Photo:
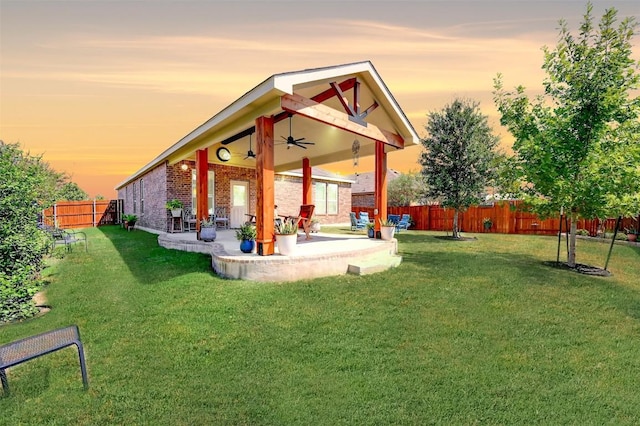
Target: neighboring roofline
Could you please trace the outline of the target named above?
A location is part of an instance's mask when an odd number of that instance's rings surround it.
[[[367,72],[376,83],[409,134],[413,144],[418,144],[420,140],[417,133],[371,62],[369,60],[359,62],[273,74],[216,114],[190,132],[160,154],[150,162],[118,184],[114,189],[119,190],[169,159],[174,154],[190,143],[216,128],[218,126],[223,127],[238,118],[238,114],[252,103],[270,94],[275,97],[285,94],[292,94],[295,86],[307,83],[317,83],[324,80],[331,81],[337,76]]]

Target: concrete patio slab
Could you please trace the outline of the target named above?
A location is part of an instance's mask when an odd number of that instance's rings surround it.
[[[197,241],[195,232],[177,233],[160,233],[143,229],[158,234],[158,244],[166,248],[208,254],[212,255],[212,267],[217,274],[226,278],[260,281],[290,281],[340,275],[350,273],[360,275],[383,271],[399,265],[402,259],[397,253],[397,240],[386,241],[368,238],[365,236],[321,233],[314,233],[311,240],[305,240],[303,233],[299,236],[295,254],[290,256],[280,255],[276,249],[276,254],[269,256],[260,256],[255,253],[241,253],[240,244],[235,237],[235,230],[218,230],[216,240],[212,242]]]

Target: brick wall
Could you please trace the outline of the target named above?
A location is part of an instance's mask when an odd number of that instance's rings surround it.
[[[174,198],[182,201],[185,207],[192,207],[191,184],[192,168],[195,168],[195,162],[184,162],[189,166],[186,171],[181,168],[182,163],[171,165],[165,163],[155,168],[143,176],[144,182],[144,213],[140,213],[140,179],[135,181],[137,198],[136,213],[139,217],[139,225],[162,231],[167,231],[171,222],[170,212],[165,208],[166,201]],[[248,213],[256,214],[257,197],[256,170],[217,164],[209,164],[209,170],[214,170],[216,206],[226,207],[228,215],[230,213],[231,199],[231,181],[248,181],[249,191],[249,200]],[[302,199],[302,177],[284,176],[276,174],[274,183],[275,201],[280,215],[297,215]],[[338,182],[338,214],[313,215],[323,224],[343,223],[348,222],[352,203],[350,184]],[[133,213],[133,182],[118,190],[118,197],[124,200],[124,213],[129,214]],[[313,183],[318,182],[336,183],[314,178]]]
[[[351,205],[356,206],[368,207],[375,208],[375,197],[373,193],[360,193],[356,194],[351,194]]]
[[[302,177],[283,175],[275,175],[275,204],[278,205],[278,213],[281,215],[298,215],[302,201]],[[351,210],[351,188],[350,184],[319,179],[312,179],[312,185],[317,182],[338,183],[338,214],[322,214],[314,213],[315,218],[322,224],[345,223],[350,221],[349,214]]]
[[[167,229],[167,212],[165,207],[167,188],[167,181],[166,176],[168,173],[166,164],[161,164],[133,182],[118,190],[118,198],[123,199],[124,214],[136,214],[138,217],[138,225],[161,230]],[[140,195],[140,186],[141,180],[144,180],[143,190],[144,206],[144,211],[141,211]],[[133,190],[134,182],[136,189],[136,212],[133,211]]]

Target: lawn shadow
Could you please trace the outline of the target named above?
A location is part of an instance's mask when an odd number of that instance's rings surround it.
[[[211,266],[211,256],[205,254],[188,252],[163,248],[158,245],[157,235],[142,231],[127,231],[117,226],[102,226],[97,229],[103,234],[117,252],[135,278],[142,284],[153,284],[187,274],[197,272],[207,273],[216,278]]]

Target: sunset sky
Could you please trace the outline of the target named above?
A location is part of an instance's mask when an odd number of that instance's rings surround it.
[[[523,84],[531,95],[540,90],[542,79],[542,45],[556,46],[559,19],[564,18],[575,34],[586,10],[586,1],[371,1],[248,1],[160,0],[64,1],[0,0],[0,139],[8,143],[19,142],[24,150],[42,155],[56,170],[66,172],[91,196],[116,197],[115,186],[202,123],[274,73],[370,60],[422,138],[428,113],[442,108],[456,97],[476,99],[507,147],[510,140],[499,124],[491,93],[494,76],[502,72],[507,87]],[[592,1],[597,22],[606,8],[616,7],[620,17],[633,16],[640,21],[640,1]],[[401,171],[418,170],[419,146],[389,155],[388,167]],[[356,172],[352,165],[342,163],[324,168],[345,174]],[[357,172],[372,171],[373,161],[361,158]],[[639,59],[640,35],[635,36],[634,59]]]

